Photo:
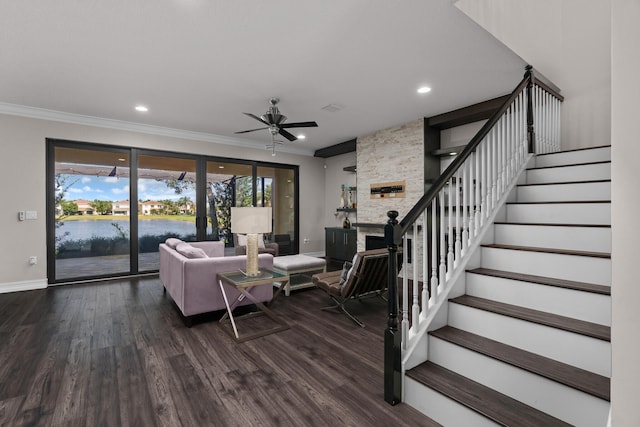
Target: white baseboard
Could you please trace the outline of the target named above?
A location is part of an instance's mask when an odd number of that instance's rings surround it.
[[[48,285],[46,279],[41,279],[39,280],[24,281],[16,282],[4,283],[0,283],[0,294],[5,293],[23,291],[33,290],[40,289],[46,289]]]

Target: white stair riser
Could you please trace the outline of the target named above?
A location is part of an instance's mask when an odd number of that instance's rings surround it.
[[[485,427],[493,427],[498,426],[498,424],[472,410],[433,390],[410,378],[405,377],[403,401],[429,417],[443,426],[462,426]]]
[[[546,326],[454,303],[449,303],[449,325],[534,353],[605,376],[611,376],[611,347],[609,342]]]
[[[538,202],[561,201],[590,201],[611,200],[611,185],[608,180],[603,182],[574,183],[519,186],[517,189],[517,202]]]
[[[573,227],[508,224],[496,224],[494,230],[494,237],[495,243],[502,244],[561,249],[611,253],[611,229],[607,227]]]
[[[507,204],[506,222],[529,223],[570,224],[611,225],[611,203],[555,203],[553,204]]]
[[[543,167],[564,165],[569,164],[605,161],[611,161],[611,147],[599,147],[593,149],[562,152],[537,156],[536,155],[535,162],[536,167]]]
[[[482,267],[487,268],[562,279],[609,286],[611,282],[611,259],[603,258],[528,251],[482,247],[481,258]]]
[[[467,273],[466,280],[466,294],[474,296],[564,316],[608,326],[611,324],[611,296],[588,292],[580,291],[553,286],[544,285],[528,282],[495,277],[479,274]]]
[[[585,393],[514,366],[434,337],[429,337],[429,360],[435,363],[511,397],[519,401],[573,425],[601,427],[606,423],[608,412],[608,402]]]
[[[596,164],[577,165],[538,169],[531,169],[526,171],[526,183],[531,184],[563,182],[570,182],[590,180],[599,180],[610,179],[611,175],[610,168],[610,163],[594,163]]]

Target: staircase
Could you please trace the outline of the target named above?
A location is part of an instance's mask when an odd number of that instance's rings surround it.
[[[404,384],[404,400],[444,426],[554,426],[559,425],[606,426],[609,409],[611,356],[610,335],[611,306],[610,293],[611,269],[610,146],[535,156],[535,166],[525,171],[524,183],[516,187],[515,201],[506,205],[505,214],[493,224],[493,243],[480,246],[480,267],[465,270],[466,294],[448,300],[447,325],[428,334],[428,361],[406,372]]]

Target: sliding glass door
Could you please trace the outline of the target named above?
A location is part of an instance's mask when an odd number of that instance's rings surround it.
[[[138,211],[137,219],[138,231],[138,266],[140,272],[159,270],[159,244],[163,242],[170,237],[175,237],[185,241],[197,241],[196,216],[196,186],[197,180],[196,167],[197,163],[195,159],[176,156],[145,154],[140,153],[137,157],[137,189]]]
[[[231,218],[230,214],[232,206],[252,206],[253,183],[252,176],[252,165],[244,163],[235,163],[224,160],[211,160],[206,163],[206,196],[207,210],[206,215],[208,219],[207,224],[207,240],[217,240],[224,241],[227,247],[233,246],[231,231]]]
[[[47,140],[47,217],[48,275],[50,283],[57,283],[151,272],[159,270],[159,245],[169,237],[177,237],[185,241],[208,240],[224,240],[227,254],[234,254],[230,214],[231,206],[264,206],[273,208],[273,233],[264,237],[280,244],[282,254],[298,253],[297,192],[298,168],[292,166],[118,147],[66,141]]]
[[[276,167],[257,166],[257,197],[256,206],[273,207],[273,227],[272,240],[279,244],[279,255],[286,255],[298,252],[298,244],[296,212],[298,212],[297,205],[296,183],[297,179],[297,169]]]
[[[55,281],[62,281],[87,276],[107,276],[128,273],[130,269],[130,230],[131,204],[129,200],[130,176],[130,155],[128,150],[107,150],[96,148],[83,149],[66,147],[56,147],[54,154],[53,187],[54,197],[53,228],[49,230],[53,235],[53,250],[49,254],[49,259],[55,263]]]

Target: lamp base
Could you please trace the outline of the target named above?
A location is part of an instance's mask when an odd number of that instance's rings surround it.
[[[260,274],[258,266],[258,234],[247,234],[247,248],[246,271],[246,276],[253,277],[257,276]]]

